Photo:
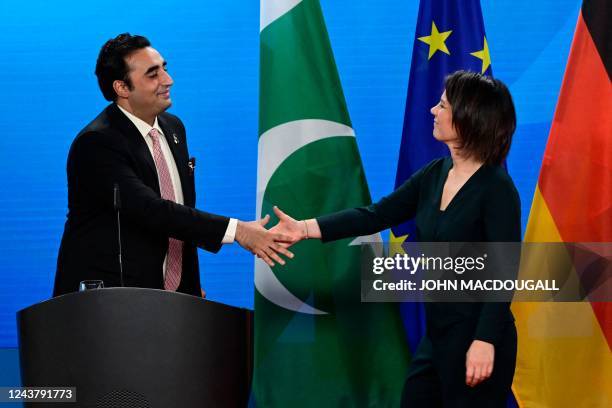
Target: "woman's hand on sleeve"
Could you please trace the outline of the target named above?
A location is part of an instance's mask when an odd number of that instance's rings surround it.
[[[466,386],[474,387],[491,376],[494,364],[494,348],[493,344],[479,340],[474,340],[468,350],[466,356]]]
[[[303,220],[297,220],[286,214],[276,206],[272,208],[275,214],[279,219],[279,222],[270,231],[282,234],[291,238],[291,243],[283,245],[287,246],[294,244],[304,239],[321,238],[321,232],[317,222],[315,219]]]

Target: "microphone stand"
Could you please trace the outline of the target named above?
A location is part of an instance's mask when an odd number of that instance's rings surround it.
[[[120,215],[121,204],[119,187],[116,182],[113,187],[113,203],[114,209],[116,213],[118,234],[118,257],[119,263],[120,281],[121,287],[124,287],[122,256],[121,228]]]

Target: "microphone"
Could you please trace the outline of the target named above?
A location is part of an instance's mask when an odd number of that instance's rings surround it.
[[[120,214],[121,204],[119,187],[117,183],[114,183],[113,188],[113,206],[116,213],[117,220],[118,240],[118,250],[119,248],[118,257],[119,263],[120,281],[121,287],[124,287],[123,273],[122,256],[121,230]]]
[[[121,203],[120,196],[119,187],[117,183],[114,183],[113,190],[113,203],[114,209],[115,211],[119,211],[121,207]]]

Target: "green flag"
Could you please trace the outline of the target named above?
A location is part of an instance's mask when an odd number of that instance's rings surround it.
[[[402,327],[396,306],[389,304],[360,303],[360,241],[380,240],[378,236],[342,240],[326,244],[316,240],[304,241],[291,248],[296,256],[284,266],[269,267],[259,259],[255,263],[255,355],[253,389],[254,400],[258,407],[397,407],[399,402],[409,359]],[[371,200],[341,85],[318,0],[262,0],[260,24],[260,99],[257,200],[258,216],[272,214],[272,206],[277,205],[296,219],[305,219],[351,207],[369,204]]]

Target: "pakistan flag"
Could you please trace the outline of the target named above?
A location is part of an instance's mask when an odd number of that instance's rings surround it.
[[[396,304],[360,303],[360,240],[373,241],[374,237],[347,239],[325,244],[317,240],[302,241],[291,248],[296,257],[283,266],[269,267],[258,258],[255,268],[255,352],[253,390],[253,401],[257,407],[397,407],[399,403],[409,357]],[[367,205],[371,201],[355,138],[321,10],[318,0],[262,0],[260,23],[260,99],[257,200],[258,215],[273,214],[272,206],[276,205],[296,219],[306,219],[351,207]]]

